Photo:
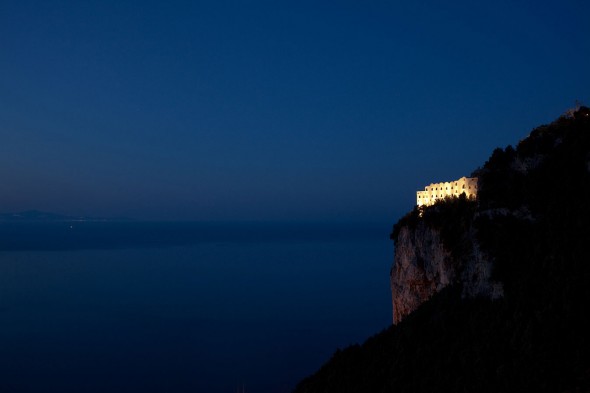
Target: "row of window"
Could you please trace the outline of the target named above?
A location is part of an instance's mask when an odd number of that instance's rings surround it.
[[[454,192],[455,194],[459,192],[460,191],[455,190]],[[422,192],[426,192],[426,193],[430,191],[420,191]],[[471,189],[471,187],[468,188]],[[430,192],[432,192],[431,190]]]
[[[458,187],[456,185],[455,187],[451,187],[451,189],[456,188]],[[431,191],[433,190],[429,190],[427,186],[426,191]],[[463,184],[462,189],[465,189],[465,185],[464,186]],[[434,188],[434,190],[439,190],[439,188]],[[469,185],[468,188],[471,189],[471,185]],[[445,187],[445,190],[448,190],[448,187]],[[443,189],[441,186],[440,190],[442,191]],[[476,189],[476,186],[475,187]]]

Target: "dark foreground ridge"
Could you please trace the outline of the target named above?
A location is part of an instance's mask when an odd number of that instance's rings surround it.
[[[436,231],[453,270],[461,273],[477,248],[491,263],[490,281],[501,286],[500,296],[466,295],[465,287],[471,285],[468,275],[457,274],[443,287],[397,324],[370,338],[363,344],[337,351],[319,371],[299,383],[295,393],[431,392],[435,391],[478,392],[544,391],[567,392],[590,391],[590,358],[588,305],[590,301],[590,151],[590,109],[582,107],[550,124],[537,128],[514,148],[496,149],[483,167],[474,173],[479,179],[478,201],[448,200],[424,209],[422,217],[416,208],[395,225],[391,238],[397,243],[401,230],[416,235],[416,227],[429,227]]]

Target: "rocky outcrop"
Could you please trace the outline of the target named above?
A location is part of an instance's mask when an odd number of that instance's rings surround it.
[[[464,298],[470,298],[479,296],[488,298],[493,300],[501,298],[504,294],[503,285],[492,278],[492,259],[480,249],[479,244],[474,240],[466,262],[462,265],[462,269],[459,281],[462,285],[462,293]],[[472,233],[470,238],[475,239]]]
[[[503,296],[503,289],[501,284],[492,280],[492,267],[491,258],[481,251],[471,225],[463,227],[461,233],[455,233],[455,237],[459,239],[456,244],[446,245],[443,240],[443,229],[434,224],[426,217],[418,216],[410,223],[401,222],[394,235],[395,246],[394,261],[390,273],[393,313],[393,323],[396,324],[442,289],[452,284],[461,284],[464,297],[482,296],[493,299]],[[439,204],[436,208],[440,211],[446,208],[444,204]],[[472,222],[473,217],[466,217],[467,222]]]
[[[428,227],[421,222],[416,228],[402,227],[399,233],[395,250],[394,261],[390,275],[393,309],[393,324],[397,323],[437,292],[455,280],[456,270],[450,252],[445,249],[440,238],[440,231]]]

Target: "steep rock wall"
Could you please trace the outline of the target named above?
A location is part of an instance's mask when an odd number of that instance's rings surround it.
[[[393,265],[390,272],[393,313],[393,323],[396,324],[430,298],[448,285],[458,283],[462,285],[464,297],[484,296],[493,299],[503,296],[502,284],[493,281],[491,277],[492,265],[490,258],[481,251],[475,239],[473,231],[469,228],[462,236],[462,243],[466,245],[461,252],[451,252],[445,247],[441,234],[441,230],[428,224],[421,220],[417,224],[410,226],[402,226],[397,234]]]
[[[419,224],[415,229],[404,227],[400,230],[395,251],[394,260],[390,275],[393,309],[393,324],[397,323],[433,295],[454,280],[455,274],[452,264],[450,252],[444,250],[439,231],[427,227],[423,224]]]

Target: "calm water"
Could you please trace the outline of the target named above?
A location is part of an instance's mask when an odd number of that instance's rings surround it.
[[[0,392],[233,392],[243,384],[247,393],[289,392],[299,380],[314,371],[340,347],[359,342],[388,326],[391,316],[388,274],[392,257],[392,245],[388,238],[389,226],[321,226],[113,223],[56,223],[40,225],[0,223]]]

